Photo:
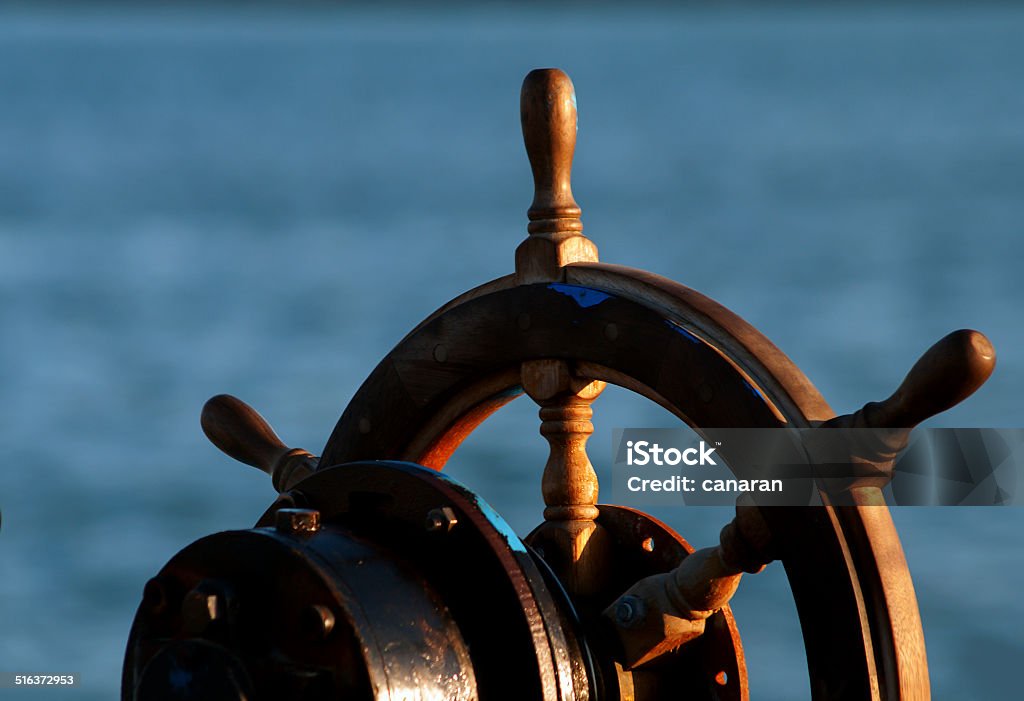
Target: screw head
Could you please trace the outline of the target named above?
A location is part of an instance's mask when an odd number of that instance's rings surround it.
[[[616,604],[615,613],[616,622],[623,627],[630,628],[636,626],[643,620],[646,615],[646,605],[644,601],[638,597],[629,595],[620,598]]]
[[[450,532],[458,522],[456,515],[452,508],[446,506],[438,508],[432,509],[428,512],[425,521],[425,527],[427,531],[434,532]]]
[[[300,622],[301,625],[310,639],[318,641],[324,640],[329,636],[335,625],[336,619],[334,613],[326,606],[317,604],[309,606],[302,611]]]
[[[302,535],[315,533],[320,530],[320,512],[314,509],[294,508],[283,508],[278,510],[275,515],[275,527],[278,532],[296,535]]]

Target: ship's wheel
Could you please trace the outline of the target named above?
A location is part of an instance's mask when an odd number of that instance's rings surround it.
[[[315,507],[326,520],[336,516],[358,531],[353,513],[389,513],[396,520],[441,489],[449,511],[427,510],[428,522],[443,530],[467,520],[499,551],[503,537],[519,559],[503,568],[530,583],[535,644],[551,648],[508,676],[536,676],[541,698],[749,698],[740,636],[727,604],[742,572],[756,572],[775,559],[783,564],[799,615],[813,699],[927,699],[929,687],[925,647],[913,585],[893,522],[881,496],[887,465],[878,455],[864,477],[847,482],[843,506],[822,493],[822,506],[757,508],[740,506],[717,547],[694,551],[668,527],[633,509],[597,504],[597,479],[584,447],[591,430],[591,403],[610,382],[657,402],[692,428],[853,426],[899,429],[902,439],[913,425],[969,396],[991,373],[995,355],[985,337],[974,331],[956,331],[931,347],[891,398],[838,418],[804,374],[762,334],[720,304],[678,283],[644,271],[598,262],[597,247],[582,234],[580,211],[571,193],[570,174],[576,134],[576,98],[567,75],[554,69],[530,72],[521,91],[523,132],[536,184],[526,240],[515,251],[515,272],[460,295],[420,323],[381,361],[345,409],[319,459],[279,444],[268,427],[253,439],[257,416],[231,398],[214,398],[204,414],[204,429],[226,452],[271,471],[282,496],[259,524],[268,526],[281,508]],[[428,488],[423,471],[376,461],[404,461],[440,471],[461,442],[494,411],[524,392],[540,405],[541,432],[552,449],[543,473],[544,522],[525,539],[531,549],[527,559],[490,510],[443,482]],[[460,577],[473,580],[475,561],[464,561]],[[382,495],[406,495],[389,507]],[[574,615],[551,613],[564,604]],[[488,634],[500,639],[504,631],[497,625]]]
[[[440,470],[463,439],[492,412],[524,391],[541,404],[542,431],[554,446],[544,477],[547,520],[534,539],[565,541],[543,551],[559,553],[570,591],[598,590],[601,566],[583,545],[603,520],[592,505],[597,481],[581,447],[591,429],[589,404],[607,382],[627,388],[656,402],[692,427],[811,427],[835,418],[834,412],[805,375],[763,335],[732,312],[694,290],[649,272],[598,262],[596,247],[585,237],[569,182],[576,127],[576,99],[570,79],[558,70],[540,70],[527,76],[522,93],[523,131],[536,182],[536,197],[529,211],[529,237],[516,251],[516,273],[485,284],[455,299],[422,322],[385,357],[348,405],[323,451],[322,466],[368,459],[407,460]],[[912,582],[891,515],[870,488],[855,491],[856,505],[762,509],[777,557],[785,568],[801,622],[814,698],[926,698],[929,694],[924,640]],[[938,344],[910,378],[888,411],[901,414],[878,427],[910,426],[966,397],[988,377],[995,356],[983,335],[962,331]]]

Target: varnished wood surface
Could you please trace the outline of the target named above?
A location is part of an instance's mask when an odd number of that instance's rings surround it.
[[[221,394],[213,397],[205,403],[201,415],[201,427],[211,442],[223,452],[233,458],[270,474],[275,464],[290,450],[281,440],[262,416],[248,404],[231,395]]]
[[[528,212],[528,238],[516,250],[516,280],[521,283],[561,280],[565,266],[577,262],[598,260],[597,246],[582,234],[581,210],[572,193],[571,175],[577,128],[577,106],[574,88],[568,76],[558,69],[537,69],[529,73],[523,83],[521,94],[521,119],[524,141],[534,177],[534,197]]]
[[[535,189],[534,199],[528,211],[530,233],[582,232],[581,210],[574,198],[571,186],[571,174],[577,134],[577,105],[574,87],[569,77],[561,69],[534,69],[525,78],[522,86],[520,104],[522,132],[534,179]]]
[[[634,301],[659,312],[705,339],[713,346],[747,378],[755,378],[758,386],[763,387],[777,407],[781,418],[793,427],[806,427],[831,418],[835,413],[803,372],[769,339],[737,314],[711,298],[679,282],[651,272],[608,263],[579,263],[567,267],[565,274],[565,282],[601,289]]]
[[[265,419],[253,408],[238,398],[225,394],[215,396],[206,402],[201,413],[201,425],[204,432],[214,445],[234,459],[259,469],[271,476],[274,487],[280,492],[287,491],[294,484],[308,476],[317,468],[317,458],[304,449],[290,448],[283,443]]]
[[[546,507],[543,514],[545,521],[540,528],[547,543],[545,558],[572,597],[589,596],[605,588],[604,574],[610,553],[607,533],[595,520],[599,513],[597,503],[599,488],[597,475],[587,453],[587,441],[593,432],[591,404],[605,388],[605,383],[581,378],[575,375],[567,362],[559,359],[537,359],[524,361],[521,366],[521,384],[528,395],[540,405],[540,433],[549,442],[549,454],[541,478],[541,489]]]
[[[975,392],[988,380],[995,368],[996,354],[991,342],[978,331],[963,329],[951,333],[941,339],[926,351],[910,370],[896,391],[884,401],[870,404],[863,409],[865,425],[874,428],[911,428],[925,420],[958,404]]]
[[[504,289],[454,307],[420,327],[389,354],[354,397],[325,448],[322,462],[327,465],[375,456],[402,459],[419,459],[406,452],[407,445],[433,445],[441,436],[426,441],[417,435],[437,415],[452,416],[446,407],[453,402],[468,407],[484,403],[491,396],[463,397],[477,388],[493,394],[499,390],[485,380],[532,359],[558,358],[621,370],[646,387],[674,387],[679,398],[664,403],[695,425],[724,426],[740,421],[752,426],[783,425],[771,400],[714,347],[666,320],[657,312],[620,297],[610,297],[598,306],[584,307],[572,295],[577,289],[540,284]],[[620,333],[614,340],[608,337],[607,324],[615,324]],[[706,384],[714,394],[706,401],[700,390]],[[445,347],[444,359],[438,361],[437,346]],[[699,377],[690,371],[697,366],[704,369]],[[518,392],[518,382],[503,391]]]

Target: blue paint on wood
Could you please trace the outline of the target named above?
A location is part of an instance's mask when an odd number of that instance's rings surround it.
[[[561,283],[550,283],[547,288],[570,297],[582,308],[588,308],[596,306],[611,298],[611,295],[601,291],[586,287]]]
[[[692,343],[699,344],[703,341],[678,324],[670,320],[666,319],[665,324],[671,329]]]

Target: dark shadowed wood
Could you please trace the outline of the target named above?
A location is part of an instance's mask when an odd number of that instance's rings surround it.
[[[601,289],[635,301],[676,321],[685,328],[693,329],[721,352],[728,362],[733,363],[744,377],[756,377],[758,386],[762,387],[778,408],[778,417],[800,415],[812,423],[834,417],[834,412],[809,379],[778,347],[759,331],[734,312],[701,293],[681,283],[651,272],[614,264],[589,262],[571,265],[565,269],[565,282]]]
[[[201,413],[201,425],[205,434],[214,445],[229,456],[238,461],[257,468],[271,475],[274,486],[280,492],[286,491],[295,483],[312,473],[318,463],[316,457],[302,449],[292,449],[285,445],[262,416],[253,408],[238,398],[225,394],[215,396],[206,402]]]
[[[223,452],[236,460],[257,468],[269,474],[278,460],[290,450],[279,438],[264,418],[253,408],[238,398],[225,394],[213,396],[204,406],[201,415],[201,427],[211,442]]]
[[[933,416],[954,406],[973,394],[991,375],[995,367],[996,355],[991,343],[982,333],[972,330],[958,330],[949,334],[936,343],[917,361],[899,387],[891,396],[882,402],[870,404],[864,408],[866,425],[875,428],[910,428]]]
[[[761,369],[754,380],[709,343],[643,305],[612,295],[596,306],[582,306],[573,294],[587,291],[574,286],[536,284],[504,289],[470,300],[419,326],[386,357],[351,401],[323,452],[322,464],[327,465],[373,457],[418,460],[421,455],[408,452],[409,446],[431,447],[431,453],[448,454],[456,447],[450,444],[464,434],[447,435],[447,425],[441,433],[421,437],[421,431],[437,429],[436,415],[456,417],[449,407],[498,406],[487,401],[500,390],[487,380],[529,360],[549,358],[583,361],[612,370],[623,369],[643,388],[671,388],[677,395],[674,401],[660,397],[667,408],[696,426],[727,426],[739,421],[751,426],[784,425],[773,398],[759,390]],[[614,323],[620,334],[613,340],[607,334],[607,324]],[[503,391],[509,395],[521,391],[516,380]],[[703,386],[713,389],[713,399],[701,399]],[[443,363],[434,351],[439,346],[446,348]],[[449,444],[444,451],[437,446],[441,441]],[[691,371],[698,366],[703,370],[698,376]],[[658,397],[650,389],[645,396]],[[523,318],[531,320],[524,330]]]

